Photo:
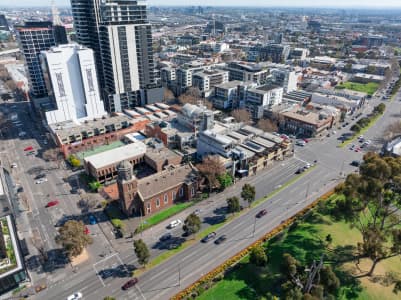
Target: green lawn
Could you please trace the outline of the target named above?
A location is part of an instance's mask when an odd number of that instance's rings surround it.
[[[151,216],[142,222],[142,226],[138,230],[139,232],[144,230],[157,224],[182,211],[191,206],[195,203],[191,201],[189,202],[179,203],[172,206],[162,211],[161,212]]]
[[[268,299],[268,292],[279,297],[280,277],[280,265],[283,253],[289,253],[305,265],[310,264],[314,259],[318,260],[323,252],[325,256],[325,262],[331,264],[341,282],[338,298],[344,300],[355,299],[364,300],[399,299],[398,295],[392,294],[392,286],[386,286],[382,284],[373,282],[369,278],[357,279],[348,272],[355,267],[354,256],[356,252],[356,245],[361,239],[361,234],[357,229],[353,229],[343,221],[334,221],[331,217],[320,214],[315,210],[307,216],[306,220],[292,225],[265,244],[266,252],[268,256],[268,267],[256,267],[249,263],[249,257],[244,258],[239,264],[222,279],[200,295],[197,299],[207,300],[212,299],[227,299],[231,300],[250,299]],[[399,273],[401,269],[401,260],[395,257],[380,263],[377,268],[377,275],[382,276],[387,272]],[[324,240],[329,233],[332,237],[332,242],[329,244]],[[371,264],[370,260],[365,260],[366,269]]]
[[[348,81],[337,86],[336,88],[339,89],[348,89],[360,92],[364,92],[368,94],[369,95],[373,95],[376,90],[378,89],[379,85],[378,83],[371,82],[366,84]]]
[[[117,148],[122,146],[126,144],[120,141],[116,141],[109,144],[101,145],[96,147],[92,150],[83,151],[76,154],[78,158],[82,160],[85,156],[86,157],[100,153]]]

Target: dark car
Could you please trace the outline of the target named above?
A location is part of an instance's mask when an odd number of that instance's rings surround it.
[[[106,279],[112,276],[113,276],[114,272],[113,270],[103,270],[99,272],[99,275],[104,279]]]
[[[351,165],[357,167],[361,166],[360,165],[360,162],[357,160],[355,160],[351,162]]]
[[[294,173],[299,174],[300,174],[305,171],[304,168],[299,168],[299,170],[298,168],[296,172]]]
[[[138,278],[134,278],[130,280],[125,283],[122,287],[123,290],[126,290],[132,287],[138,282]]]
[[[115,238],[118,239],[123,237],[123,234],[121,230],[115,228],[113,231],[115,235]]]
[[[158,239],[161,241],[166,241],[170,239],[171,239],[172,235],[171,233],[167,233],[163,235]]]
[[[221,244],[223,242],[227,239],[227,236],[225,235],[220,236],[219,238],[214,241],[215,244]]]
[[[46,174],[41,173],[43,174],[39,174],[33,178],[36,180],[41,179],[46,177]]]
[[[264,209],[260,211],[256,214],[257,219],[258,218],[260,218],[267,214],[267,210],[266,209]]]
[[[206,243],[215,238],[217,234],[215,233],[217,232],[212,232],[210,233],[201,240],[202,243]]]

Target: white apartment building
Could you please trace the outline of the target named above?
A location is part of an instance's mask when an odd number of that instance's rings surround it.
[[[212,88],[217,85],[228,82],[229,75],[228,71],[218,70],[203,70],[205,71],[198,72],[192,75],[192,84],[193,86],[198,88],[202,93],[204,97],[208,97],[210,95],[211,91]]]
[[[283,88],[278,86],[272,85],[265,85],[255,88],[251,88],[246,91],[245,98],[245,107],[251,114],[253,119],[260,119],[263,115],[264,109],[272,106],[280,104],[282,102],[283,92]]]
[[[52,47],[50,50],[41,52],[41,58],[44,77],[49,97],[54,100],[55,110],[46,112],[46,119],[48,124],[53,124],[61,122],[98,118],[106,115],[103,102],[100,97],[95,65],[94,55],[92,50],[76,44],[69,44],[56,47]]]

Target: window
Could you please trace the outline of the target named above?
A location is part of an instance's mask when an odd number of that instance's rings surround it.
[[[57,83],[59,91],[60,97],[65,97],[66,95],[64,86],[62,77],[62,73],[55,73]]]
[[[167,204],[168,202],[168,197],[167,193],[165,194],[164,195],[164,204]]]
[[[156,207],[160,207],[160,200],[158,197],[156,200]]]
[[[176,193],[174,190],[172,193],[172,199],[173,201],[176,200]]]
[[[191,196],[194,196],[195,194],[195,187],[191,187]]]
[[[182,186],[179,191],[179,195],[181,198],[184,194],[184,190]]]
[[[147,213],[150,213],[151,211],[151,205],[149,201],[147,204]]]
[[[92,70],[90,69],[86,69],[87,80],[88,80],[89,91],[92,92],[95,90],[93,81]]]

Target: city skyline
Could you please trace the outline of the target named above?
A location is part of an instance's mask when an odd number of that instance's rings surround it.
[[[198,0],[194,0],[189,3],[183,0],[174,0],[169,2],[169,6],[189,6],[193,5],[210,6],[240,6],[263,7],[325,7],[340,8],[344,7],[355,8],[392,8],[397,7],[401,8],[401,3],[397,0],[384,0],[379,2],[371,0],[364,1],[360,0],[339,0],[335,1],[333,0],[318,4],[317,6],[314,1],[306,0],[285,0],[281,1],[277,0],[270,1],[267,3],[262,0],[254,0],[245,2],[241,0],[228,1],[222,0],[215,1],[211,0],[202,1]],[[38,6],[36,7],[51,6],[51,0],[24,0],[18,2],[18,4],[1,3],[0,7],[17,6],[21,7],[26,6]],[[150,1],[146,1],[147,5],[166,6],[164,1],[158,0],[152,0]],[[69,6],[71,5],[69,0],[59,0],[55,2],[57,6]]]

